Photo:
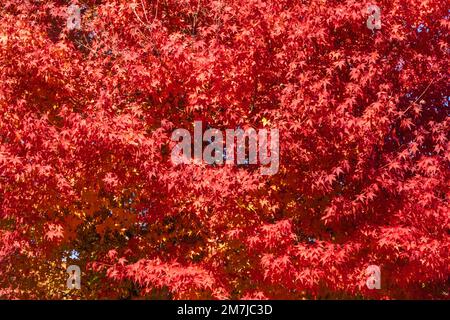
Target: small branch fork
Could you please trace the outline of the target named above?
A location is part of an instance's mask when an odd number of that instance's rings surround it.
[[[137,4],[135,3],[130,5],[131,8],[133,12],[138,20],[143,26],[147,28],[151,28],[156,19],[158,14],[159,0],[157,0],[156,6],[155,15],[151,24],[148,18],[146,7],[143,0],[140,0],[144,15],[145,20],[146,22],[143,21],[136,11]]]

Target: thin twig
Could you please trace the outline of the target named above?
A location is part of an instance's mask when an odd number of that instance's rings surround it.
[[[77,40],[75,40],[76,43],[82,46],[91,51],[96,55],[97,53],[95,50],[85,45]]]
[[[158,14],[159,0],[157,0],[155,14],[155,16],[152,22],[152,24],[154,23],[156,19]]]
[[[132,9],[132,10],[137,18],[139,22],[141,22],[146,28],[150,28],[150,26],[146,24],[146,23],[141,20],[139,16],[135,10],[135,7],[131,7]]]
[[[194,17],[193,25],[192,29],[192,33],[193,35],[196,28],[197,20],[197,19],[200,8],[200,1],[202,0],[198,0],[197,9],[195,14]]]
[[[141,4],[143,8],[145,18],[147,22],[148,23],[149,23],[146,11],[146,9],[144,5],[143,0],[141,0]]]
[[[421,94],[407,109],[403,111],[403,115],[406,114],[406,113],[418,100],[422,98],[422,97],[426,92],[434,81],[436,79],[432,79],[431,81],[425,89]]]

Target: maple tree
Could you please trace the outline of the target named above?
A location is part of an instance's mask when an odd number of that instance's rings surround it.
[[[384,0],[374,3],[381,8],[381,30],[367,29],[368,5],[366,1],[216,0],[75,1],[82,9],[81,29],[66,28],[68,1],[1,0],[0,13],[0,297],[11,299],[121,298],[196,299],[334,299],[347,298],[402,299],[407,298],[448,299],[450,273],[449,160],[448,32],[450,27],[448,2],[437,0]],[[174,165],[170,160],[171,132],[178,127],[191,130],[195,120],[221,130],[238,127],[277,128],[280,132],[280,166],[278,174],[265,176],[252,166]],[[368,265],[380,265],[382,284],[380,290],[367,289],[365,272]],[[81,290],[66,289],[67,265],[81,266]]]

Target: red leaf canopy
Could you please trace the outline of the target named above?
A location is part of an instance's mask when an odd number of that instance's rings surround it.
[[[447,2],[439,0],[382,0],[375,3],[381,10],[381,30],[367,28],[369,3],[357,1],[225,0],[77,1],[81,9],[81,28],[67,29],[67,1],[3,0],[0,7],[0,297],[42,299],[85,298],[140,298],[191,299],[208,298],[261,299],[418,298],[449,299],[449,182],[450,175],[448,66],[450,20]],[[251,166],[222,166],[199,164],[173,165],[170,160],[171,134],[176,127],[191,130],[194,120],[221,130],[240,127],[277,128],[280,132],[280,167],[277,175],[265,176]],[[66,289],[67,267],[73,263],[81,267],[81,290]],[[370,264],[381,267],[381,289],[371,291],[366,285],[366,269]]]

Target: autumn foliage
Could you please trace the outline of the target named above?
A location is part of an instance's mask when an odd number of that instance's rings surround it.
[[[66,27],[68,1],[1,0],[0,13],[0,297],[6,299],[119,299],[449,299],[450,259],[449,183],[450,175],[448,70],[450,14],[446,0],[384,0],[375,2],[381,9],[381,30],[368,29],[367,1],[287,0],[138,0],[80,1],[82,28],[70,30]],[[171,134],[177,127],[192,130],[194,120],[221,130],[239,127],[280,129],[280,172],[265,177],[253,166],[210,165],[199,163],[175,165],[170,160]],[[366,267],[380,265],[382,285],[378,291],[366,288]],[[67,267],[73,264],[81,267],[81,290],[66,289]]]

